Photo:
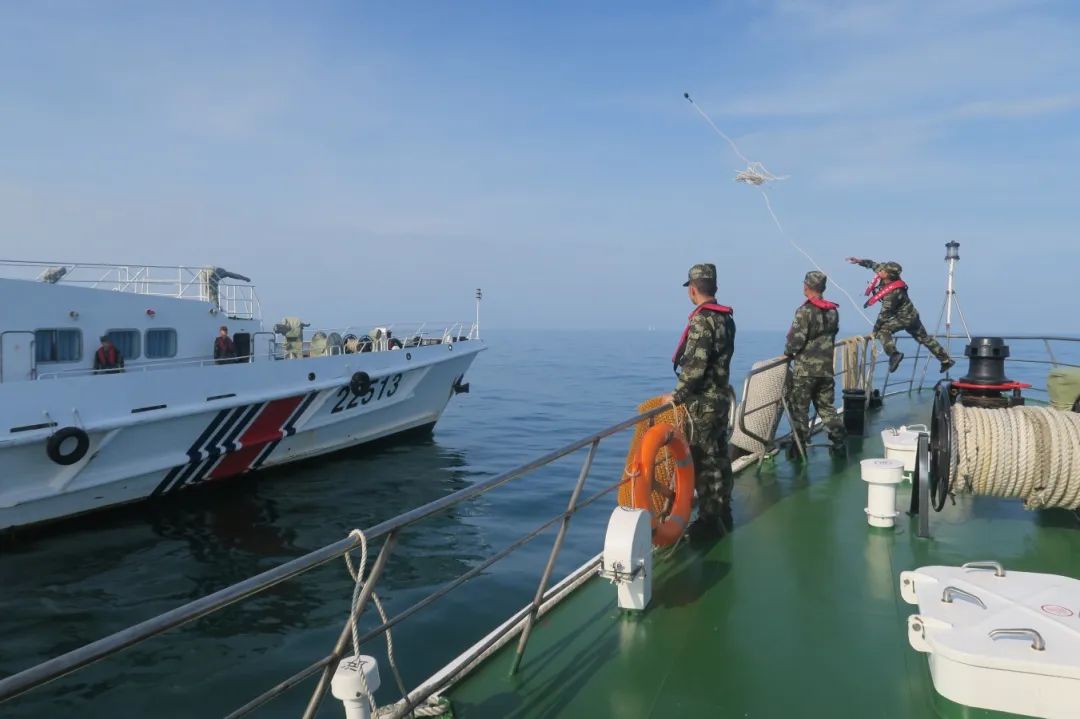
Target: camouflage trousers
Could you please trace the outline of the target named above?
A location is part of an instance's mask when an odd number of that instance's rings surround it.
[[[913,318],[901,317],[879,317],[874,327],[875,336],[879,339],[885,352],[890,355],[897,351],[895,340],[892,334],[905,329],[917,343],[924,345],[930,353],[940,361],[948,359],[949,355],[939,342],[928,334],[918,315],[916,313]]]
[[[688,436],[695,472],[695,487],[697,492],[699,516],[718,517],[730,511],[731,497],[734,481],[733,472],[727,445],[728,413],[727,401],[716,405],[716,412],[691,412],[692,429],[688,427]]]
[[[828,433],[828,436],[834,447],[842,446],[846,433],[843,423],[834,405],[835,399],[835,380],[833,376],[818,377],[796,376],[789,374],[785,386],[785,397],[790,413],[790,423],[805,452],[809,437],[809,409],[812,402]]]

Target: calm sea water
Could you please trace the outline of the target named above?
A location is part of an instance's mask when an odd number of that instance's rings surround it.
[[[49,533],[13,538],[0,547],[0,676],[10,674],[342,538],[354,527],[362,528],[480,481],[632,415],[638,402],[672,388],[670,358],[677,332],[598,333],[539,332],[488,332],[489,351],[480,355],[468,376],[473,391],[454,399],[432,436],[308,462],[162,502],[144,504],[71,523]],[[217,614],[157,638],[3,706],[4,717],[216,716],[227,712],[329,652],[346,617],[352,584],[339,560]],[[391,614],[404,608],[564,509],[584,456],[584,451],[429,520],[403,534],[378,590]],[[394,630],[396,651],[407,684],[416,684],[531,599],[555,532],[551,531]],[[604,525],[615,500],[604,498],[574,520],[555,574],[561,576],[601,549]],[[739,331],[732,375],[739,383],[752,362],[780,353],[783,334]],[[626,434],[602,443],[586,494],[618,479],[630,435]],[[258,716],[298,716],[311,690],[310,682],[273,703]],[[1040,379],[1046,370],[1019,365],[1014,377]],[[322,716],[341,716],[340,703],[326,701]],[[364,648],[382,658],[382,643]],[[384,667],[384,686],[394,683]]]

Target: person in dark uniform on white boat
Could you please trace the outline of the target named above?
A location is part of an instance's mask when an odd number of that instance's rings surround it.
[[[214,347],[214,358],[217,364],[225,364],[234,363],[237,355],[234,342],[229,335],[227,326],[221,326],[219,329],[219,335],[215,338]]]
[[[93,369],[97,373],[115,373],[122,372],[124,367],[124,359],[121,353],[112,342],[108,335],[100,337],[100,345],[95,354]]]

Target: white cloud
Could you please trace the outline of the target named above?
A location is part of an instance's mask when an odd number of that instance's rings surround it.
[[[952,109],[946,114],[956,118],[1023,118],[1056,113],[1070,110],[1080,107],[1080,94],[1073,93],[1009,100],[1004,99],[977,101],[963,104]]]

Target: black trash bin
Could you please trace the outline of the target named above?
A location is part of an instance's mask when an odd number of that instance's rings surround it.
[[[843,418],[845,429],[850,436],[863,436],[865,431],[866,395],[865,389],[845,389],[843,393]]]

